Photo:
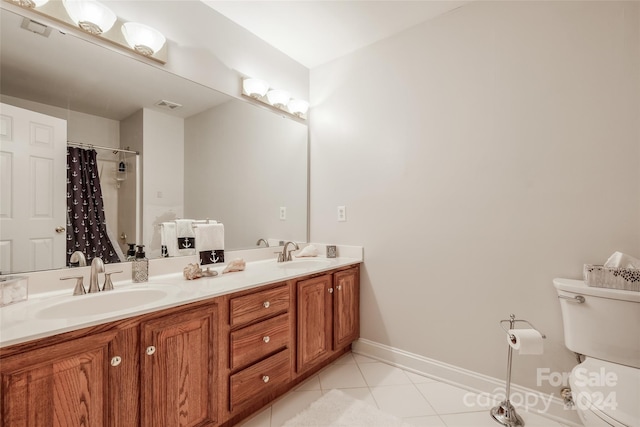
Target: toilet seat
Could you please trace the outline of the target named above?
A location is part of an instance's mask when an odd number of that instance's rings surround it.
[[[640,369],[630,367],[588,357],[571,371],[570,384],[574,401],[579,410],[588,411],[609,425],[616,427],[640,427],[640,408],[638,404],[640,400]]]

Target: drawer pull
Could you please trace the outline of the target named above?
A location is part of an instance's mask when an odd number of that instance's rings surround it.
[[[265,308],[269,308],[270,307],[270,303],[269,301],[265,301],[263,304],[264,309]]]
[[[263,339],[264,343],[268,343],[270,341],[270,337],[268,336],[264,336]]]
[[[262,377],[262,381],[265,383],[268,383],[270,379],[269,376],[265,375]]]
[[[118,366],[122,361],[121,357],[120,356],[116,356],[112,358],[110,364],[114,367]]]
[[[155,346],[148,346],[146,349],[146,354],[150,356],[154,354],[156,350]]]

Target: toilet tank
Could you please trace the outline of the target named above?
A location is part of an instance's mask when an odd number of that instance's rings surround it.
[[[587,286],[582,280],[554,279],[553,283],[557,291],[561,308],[564,328],[565,344],[572,351],[595,358],[638,368],[640,368],[640,292],[594,287]]]

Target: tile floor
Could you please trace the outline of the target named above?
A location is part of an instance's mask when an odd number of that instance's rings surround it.
[[[414,427],[500,427],[489,415],[489,409],[495,404],[486,402],[476,403],[475,395],[463,389],[406,371],[361,355],[348,353],[277,400],[273,404],[242,423],[240,427],[279,427],[329,390],[336,388],[381,410],[402,418]],[[538,414],[518,411],[519,415],[525,420],[526,427],[564,427],[563,425]]]

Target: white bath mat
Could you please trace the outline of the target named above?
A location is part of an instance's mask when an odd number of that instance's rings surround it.
[[[285,423],[283,427],[412,427],[400,418],[393,416],[348,395],[337,389],[332,389],[314,402],[306,409]]]

